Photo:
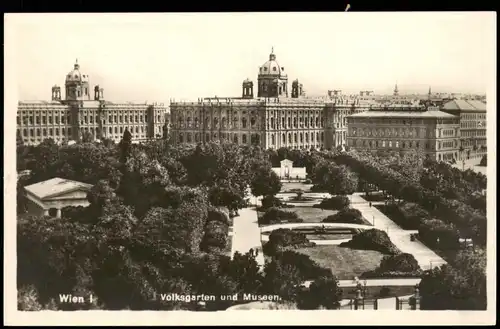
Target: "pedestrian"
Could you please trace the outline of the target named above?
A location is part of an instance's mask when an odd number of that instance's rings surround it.
[[[369,207],[372,207],[372,202],[369,202]]]
[[[256,252],[255,257],[257,257],[259,253],[259,249],[256,249]]]

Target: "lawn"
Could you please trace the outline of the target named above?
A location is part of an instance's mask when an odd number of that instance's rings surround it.
[[[319,246],[295,249],[298,252],[310,256],[310,258],[318,263],[322,267],[331,269],[333,274],[337,276],[340,279],[352,279],[356,276],[360,276],[364,272],[372,270],[379,266],[380,262],[384,255],[378,252],[369,250],[355,250],[348,248],[331,245],[327,245],[325,246]]]
[[[353,235],[351,234],[307,234],[306,237],[310,240],[334,240],[351,239]]]
[[[283,182],[282,185],[281,191],[282,193],[286,192],[290,192],[292,190],[296,189],[300,189],[306,192],[310,191],[312,184],[307,184],[299,182]]]
[[[319,208],[307,207],[297,207],[299,206],[292,208],[286,210],[291,211],[298,213],[299,218],[303,218],[304,222],[315,223],[322,222],[322,220],[331,215],[335,215],[338,211],[334,210],[324,210]]]

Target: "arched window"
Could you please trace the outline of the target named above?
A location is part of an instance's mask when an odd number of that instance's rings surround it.
[[[242,128],[246,128],[247,126],[247,120],[248,119],[244,118],[242,120]]]
[[[271,136],[271,145],[274,145],[275,143],[275,136],[273,133]]]
[[[237,144],[238,144],[238,136],[235,134],[233,138],[234,143]]]
[[[288,143],[291,144],[292,142],[292,140],[291,133],[288,133]]]
[[[191,133],[187,133],[187,143],[191,143],[192,141],[192,137]]]
[[[301,132],[299,135],[300,143],[303,143],[303,135]]]
[[[276,128],[274,126],[274,118],[272,118],[271,117],[270,122],[271,129],[272,129]]]
[[[246,134],[243,134],[242,137],[242,143],[245,144],[247,143],[247,138]]]
[[[183,135],[183,133],[179,133],[179,142],[182,143],[184,142]]]
[[[256,122],[255,118],[252,117],[250,121],[251,125],[251,127],[255,127],[254,126]]]
[[[298,141],[297,137],[297,133],[294,133],[294,142],[297,143]]]
[[[283,132],[282,137],[282,143],[285,144],[286,142],[286,136]]]

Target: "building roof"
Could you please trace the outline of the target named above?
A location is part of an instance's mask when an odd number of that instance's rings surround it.
[[[51,179],[34,184],[25,187],[26,190],[41,200],[67,193],[77,190],[89,190],[93,185],[81,182],[60,178],[53,178]]]
[[[362,112],[350,115],[349,117],[355,117],[378,118],[382,117],[391,118],[401,117],[412,118],[456,118],[454,115],[440,111],[412,111],[406,110],[397,111],[391,110],[387,111],[373,110]]]
[[[274,76],[276,75],[280,77],[285,77],[287,76],[285,72],[284,71],[284,67],[281,67],[277,61],[276,60],[276,56],[273,51],[272,51],[270,55],[269,56],[269,60],[264,63],[259,69],[259,75],[263,76],[264,75],[269,75]]]
[[[448,110],[456,110],[477,111],[486,111],[486,103],[476,100],[468,100],[456,99],[448,102],[443,105],[443,109]]]

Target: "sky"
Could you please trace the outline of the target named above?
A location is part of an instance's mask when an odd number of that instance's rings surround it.
[[[15,70],[19,100],[46,100],[51,98],[51,86],[58,84],[64,90],[64,80],[77,58],[82,73],[90,75],[91,88],[97,84],[104,89],[104,98],[113,101],[167,102],[171,99],[195,100],[200,97],[241,97],[241,83],[248,77],[256,83],[259,66],[267,61],[272,48],[280,65],[288,72],[289,83],[298,78],[308,95],[326,95],[327,90],[339,89],[346,93],[357,93],[361,90],[373,90],[376,94],[392,93],[396,82],[401,93],[427,93],[429,86],[436,92],[486,93],[495,57],[496,17],[491,13],[450,13],[370,13],[340,12],[336,13],[292,13],[112,14],[13,14],[6,18],[6,27],[15,30],[15,43],[10,45],[15,53]]]

